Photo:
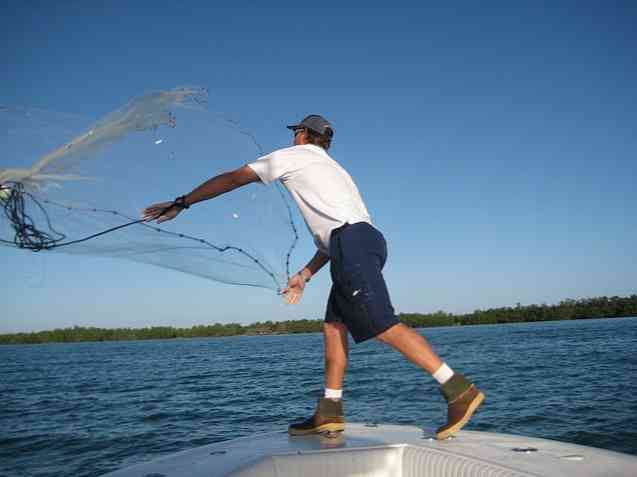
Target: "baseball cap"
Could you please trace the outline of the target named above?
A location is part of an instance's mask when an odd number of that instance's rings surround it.
[[[319,115],[313,114],[305,117],[299,124],[286,126],[289,129],[294,130],[298,129],[305,128],[309,129],[322,135],[328,135],[331,137],[333,133],[332,125],[323,117]],[[332,134],[327,133],[329,129],[332,133]]]

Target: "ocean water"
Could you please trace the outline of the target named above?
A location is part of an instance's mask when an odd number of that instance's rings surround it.
[[[94,476],[177,451],[260,432],[286,429],[289,420],[310,415],[322,390],[322,335],[316,334],[280,336],[259,336],[182,340],[10,346],[0,346],[0,476]],[[486,402],[470,423],[468,429],[536,436],[637,454],[637,318],[420,329],[450,366],[473,378],[486,393]],[[351,347],[344,397],[349,421],[395,423],[435,427],[444,421],[446,407],[433,380],[402,358],[397,352],[375,341]]]

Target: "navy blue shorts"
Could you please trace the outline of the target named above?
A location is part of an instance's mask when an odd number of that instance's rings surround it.
[[[386,242],[382,234],[370,224],[363,222],[352,224],[347,224],[333,231],[330,240],[330,269],[333,283],[328,302],[325,322],[343,322],[357,344],[376,336],[399,322],[395,316],[382,272],[387,256]]]

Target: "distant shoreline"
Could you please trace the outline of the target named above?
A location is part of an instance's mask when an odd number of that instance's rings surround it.
[[[116,341],[234,336],[275,335],[322,332],[323,319],[310,320],[303,319],[278,322],[267,321],[244,325],[235,323],[225,324],[199,325],[188,328],[177,328],[164,326],[144,328],[120,328],[112,329],[76,326],[68,328],[37,332],[4,334],[0,335],[0,345]],[[478,310],[468,314],[456,315],[442,311],[428,314],[410,313],[402,313],[398,315],[400,321],[414,328],[421,328],[447,326],[469,326],[489,324],[517,323],[605,318],[605,319],[637,316],[637,294],[625,297],[600,297],[575,300],[565,300],[556,305],[531,305]]]

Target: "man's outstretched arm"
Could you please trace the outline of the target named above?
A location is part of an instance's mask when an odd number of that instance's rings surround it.
[[[248,166],[244,166],[238,169],[221,174],[210,179],[200,185],[190,192],[182,197],[180,203],[170,202],[165,202],[154,204],[143,210],[142,218],[149,221],[157,219],[157,224],[174,218],[185,208],[198,202],[214,198],[225,193],[250,183],[260,181],[258,175]]]

